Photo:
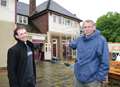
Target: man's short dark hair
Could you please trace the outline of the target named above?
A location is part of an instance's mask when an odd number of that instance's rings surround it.
[[[17,26],[13,32],[14,34],[13,35],[16,41],[17,39],[18,42],[18,39],[16,37],[16,35],[18,35],[17,31],[21,29],[25,29],[26,31],[26,28],[25,27],[21,25],[22,26]]]

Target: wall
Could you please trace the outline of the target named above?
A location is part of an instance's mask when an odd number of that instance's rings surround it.
[[[7,63],[7,52],[8,48],[12,46],[15,42],[15,40],[13,38],[13,30],[15,27],[15,0],[6,0],[8,1],[7,6],[8,7],[4,7],[0,6],[0,13],[1,11],[0,16],[0,67],[6,67]]]
[[[14,22],[15,20],[15,0],[7,0],[8,2],[7,6],[6,7],[0,6],[0,20],[3,21]]]
[[[0,34],[0,67],[6,67],[7,63],[7,52],[8,48],[12,46],[15,42],[15,40],[13,38],[13,30],[15,26],[15,24],[11,22],[0,21],[0,27],[1,25]]]
[[[34,24],[39,30],[42,34],[46,34],[48,30],[48,14],[46,14],[48,13],[44,14],[33,20],[32,20]]]
[[[78,21],[77,26],[77,27],[70,26],[66,25],[53,22],[53,16],[54,14],[49,13],[49,29],[48,27],[49,31],[53,32],[57,32],[65,34],[69,34],[74,35],[79,34],[80,30],[80,23]],[[73,19],[72,21],[74,21]]]

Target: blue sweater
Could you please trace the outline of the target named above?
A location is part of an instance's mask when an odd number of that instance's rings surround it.
[[[101,35],[100,36],[100,31],[96,30],[93,34],[87,37],[84,36],[84,35],[75,40],[70,42],[70,47],[77,50],[77,61],[74,66],[74,73],[76,78],[80,81],[84,83],[86,83],[91,82],[96,80],[101,81],[105,80],[107,74],[109,69],[109,53],[107,43],[105,38]]]

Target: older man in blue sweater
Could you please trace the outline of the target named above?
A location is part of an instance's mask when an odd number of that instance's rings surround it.
[[[109,53],[106,39],[101,35],[99,30],[96,29],[95,23],[91,20],[87,20],[83,22],[83,29],[84,33],[83,36],[80,37],[75,40],[71,41],[69,45],[70,45],[70,47],[77,50],[77,57],[76,62],[74,66],[75,82],[75,87],[101,87],[101,83],[105,81],[108,73],[109,67]]]

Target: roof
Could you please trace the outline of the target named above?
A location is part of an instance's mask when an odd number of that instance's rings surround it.
[[[19,14],[29,16],[29,5],[25,3],[21,2],[18,2],[17,5],[17,14]]]
[[[36,10],[37,12],[41,12],[47,9],[67,16],[70,16],[70,17],[77,18],[78,20],[79,18],[76,17],[76,16],[55,2],[55,1],[52,0],[46,1],[44,3],[41,4],[37,8]],[[49,2],[50,1],[50,2]]]
[[[41,4],[37,6],[36,10],[37,14],[39,14],[44,11],[47,10],[48,10],[59,13],[60,14],[74,18],[80,20],[80,19],[69,11],[64,8],[58,4],[54,1],[53,0],[50,0],[46,1]],[[17,13],[20,14],[29,16],[29,5],[22,2],[18,2],[17,7]]]

